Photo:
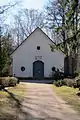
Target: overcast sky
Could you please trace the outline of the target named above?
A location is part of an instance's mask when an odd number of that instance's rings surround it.
[[[21,4],[23,8],[30,8],[39,9],[43,8],[45,4],[46,4],[48,0],[17,0],[22,2],[21,3]],[[12,1],[13,2],[14,1],[18,1],[16,0],[0,0],[0,5],[8,4],[8,3]]]

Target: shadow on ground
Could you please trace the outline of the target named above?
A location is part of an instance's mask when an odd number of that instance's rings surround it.
[[[0,115],[0,120],[62,120],[55,117],[53,117],[49,119],[49,117],[47,113],[43,112],[44,116],[46,116],[46,118],[42,117],[36,117],[33,115],[32,114],[31,110],[32,111],[37,113],[37,111],[35,107],[31,107],[34,106],[34,105],[38,105],[38,104],[33,102],[34,103],[31,103],[32,104],[32,106],[29,106],[27,105],[30,104],[29,102],[28,104],[28,101],[26,101],[26,103],[22,105],[22,101],[21,100],[17,98],[17,96],[13,94],[13,93],[8,91],[8,90],[5,89],[3,90],[9,94],[8,100],[9,99],[12,104],[12,109],[10,108],[6,109],[2,109],[3,111],[0,110],[0,111],[4,113],[4,117],[2,118]],[[30,97],[30,100],[28,100],[31,102],[31,99]],[[28,99],[26,96],[25,99]],[[14,108],[14,112],[13,110]]]
[[[9,91],[5,89],[3,90],[9,94],[8,98],[10,103],[11,103],[11,107],[9,107],[6,109],[0,109],[0,111],[2,110],[2,113],[4,113],[4,117],[2,119],[0,116],[0,120],[80,120],[79,118],[80,118],[77,113],[77,112],[73,110],[73,109],[68,106],[66,102],[62,100],[58,97],[56,95],[51,88],[51,85],[47,84],[26,84],[26,88],[24,88],[26,92],[26,94],[24,98],[25,99],[20,98],[16,95]]]

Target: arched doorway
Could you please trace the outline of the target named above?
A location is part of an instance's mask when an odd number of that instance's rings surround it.
[[[41,79],[44,78],[44,63],[43,62],[38,60],[37,62],[36,60],[33,64],[33,77],[37,79]]]

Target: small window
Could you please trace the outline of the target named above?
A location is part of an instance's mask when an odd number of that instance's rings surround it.
[[[23,72],[25,71],[25,67],[23,65],[21,68],[22,73]]]
[[[37,46],[37,50],[40,50],[40,46]]]

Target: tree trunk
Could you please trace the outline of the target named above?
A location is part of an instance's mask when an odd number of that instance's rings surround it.
[[[2,73],[2,55],[1,42],[1,26],[0,28],[0,76]]]

